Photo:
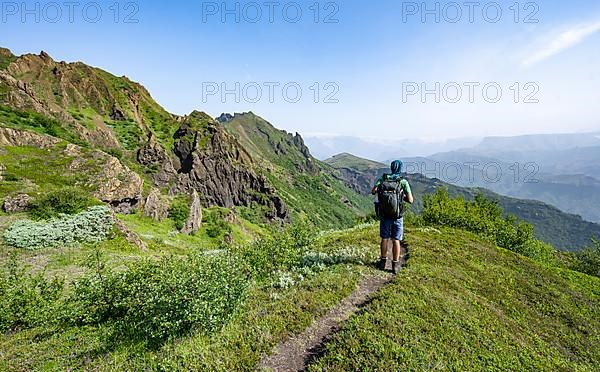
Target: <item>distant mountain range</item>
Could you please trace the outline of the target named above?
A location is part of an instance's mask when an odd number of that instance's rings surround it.
[[[557,208],[540,201],[513,198],[500,195],[484,188],[464,187],[452,185],[436,178],[429,178],[417,173],[407,175],[415,196],[416,201],[412,209],[418,213],[422,208],[423,195],[435,192],[440,187],[447,188],[452,196],[461,195],[471,200],[479,191],[491,199],[496,199],[502,207],[506,213],[513,214],[519,218],[532,224],[538,238],[549,243],[562,250],[576,250],[590,244],[592,235],[600,238],[600,225],[584,220],[579,216],[563,212]],[[338,170],[340,178],[344,180],[357,191],[365,195],[369,193],[377,177],[384,173],[389,171],[388,166],[382,163],[358,157],[347,153],[342,153],[324,161]]]
[[[344,152],[350,152],[357,156],[383,161],[393,157],[402,156],[424,156],[438,152],[449,151],[476,145],[481,141],[481,138],[468,138],[450,139],[446,141],[427,141],[416,139],[396,139],[376,138],[368,139],[350,136],[322,135],[305,135],[305,140],[313,155],[319,159],[323,160]]]
[[[408,172],[419,173],[431,178],[438,178],[448,183],[464,187],[483,187],[505,196],[543,201],[569,213],[577,214],[592,222],[600,222],[600,146],[600,132],[577,134],[547,134],[506,137],[488,137],[481,139],[462,139],[436,143],[408,140],[396,140],[373,142],[350,137],[310,138],[307,143],[323,153],[328,154],[335,149],[344,149],[338,153],[351,152],[358,156],[388,163],[394,159],[401,159],[405,162]]]
[[[541,150],[531,146],[529,150],[524,150],[519,152],[506,150],[500,152],[491,147],[481,146],[474,148],[434,154],[428,157],[403,158],[409,170],[419,172],[431,177],[436,177],[453,184],[466,187],[483,187],[503,195],[519,198],[533,199],[545,202],[567,212],[577,214],[592,222],[600,222],[600,184],[600,146],[577,147],[566,150]]]

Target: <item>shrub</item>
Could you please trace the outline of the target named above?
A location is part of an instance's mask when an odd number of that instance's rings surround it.
[[[540,241],[536,239],[531,239],[526,243],[521,246],[517,252],[523,255],[545,264],[549,265],[557,266],[561,264],[557,258],[556,250],[550,245],[546,243]]]
[[[232,229],[225,219],[225,213],[229,213],[229,211],[225,212],[221,210],[213,210],[206,213],[204,218],[203,223],[206,228],[206,232],[209,237],[214,238],[227,234],[232,232]]]
[[[577,270],[587,274],[596,276],[600,277],[600,242],[596,238],[592,238],[592,246],[584,248],[584,249],[576,253],[577,260],[576,267]]]
[[[190,209],[190,198],[185,195],[180,195],[173,200],[169,209],[169,216],[174,222],[177,229],[180,230],[184,227],[186,222],[189,217]]]
[[[424,196],[424,209],[419,217],[420,223],[453,227],[467,230],[490,239],[499,246],[511,250],[525,254],[531,249],[537,249],[542,246],[527,246],[533,239],[533,227],[529,224],[519,221],[513,216],[503,217],[503,211],[496,201],[489,200],[481,194],[477,195],[473,201],[466,201],[463,197],[450,198],[446,190],[440,189],[435,194]]]
[[[47,280],[42,273],[35,275],[27,273],[24,268],[18,266],[14,255],[10,260],[6,271],[0,272],[0,332],[13,331],[36,326],[55,319],[57,301],[61,295],[63,288],[63,281],[58,279]]]
[[[106,153],[120,160],[122,160],[124,155],[122,150],[118,148],[110,148],[106,150]]]
[[[78,190],[71,188],[65,188],[55,191],[53,191],[43,196],[38,198],[31,203],[29,213],[32,218],[36,220],[47,220],[60,215],[61,214],[67,214],[72,215],[80,212],[91,206],[98,204],[95,200]]]
[[[288,271],[277,271],[275,276],[272,280],[271,285],[276,288],[287,289],[301,282],[308,277],[315,275],[322,271],[328,266],[344,264],[364,265],[375,260],[376,256],[369,247],[364,247],[360,248],[356,247],[347,247],[331,253],[320,252],[316,251],[306,253],[303,258],[301,266],[297,267],[293,267]]]
[[[129,264],[124,271],[106,271],[99,269],[95,274],[82,279],[75,283],[73,292],[68,299],[64,317],[68,322],[79,325],[108,323],[113,324],[121,337],[137,340],[145,340],[151,345],[158,345],[169,338],[180,335],[194,328],[207,333],[218,329],[226,323],[244,298],[249,282],[237,265],[236,261],[224,255],[211,255],[196,254],[184,258],[164,257],[158,261],[149,259]]]
[[[250,244],[235,248],[234,252],[242,261],[246,262],[249,271],[258,279],[265,279],[274,273],[280,271],[287,271],[294,267],[298,267],[302,266],[304,257],[311,247],[316,236],[313,230],[304,224],[296,224],[282,231],[277,231]]]
[[[103,206],[91,207],[85,211],[73,216],[64,215],[46,222],[38,222],[27,220],[21,220],[16,222],[8,229],[4,232],[4,238],[7,244],[15,247],[33,250],[33,249],[66,246],[72,246],[78,243],[93,243],[101,241],[108,237],[112,227],[113,223],[112,217],[107,207]]]

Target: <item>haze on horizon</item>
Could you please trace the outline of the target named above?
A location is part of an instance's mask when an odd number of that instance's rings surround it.
[[[473,13],[472,23],[466,8],[456,22],[456,10],[448,7],[449,2],[428,1],[425,9],[407,8],[407,3],[387,0],[370,7],[359,1],[329,2],[299,1],[302,17],[292,23],[293,9],[285,16],[280,10],[291,3],[282,2],[273,13],[272,23],[266,8],[254,24],[250,18],[256,15],[246,2],[227,1],[224,10],[220,2],[201,3],[145,1],[132,10],[121,3],[118,14],[110,7],[113,2],[99,1],[103,14],[94,24],[76,10],[72,23],[65,14],[55,23],[49,22],[48,14],[41,14],[40,22],[21,8],[14,16],[3,9],[1,29],[12,31],[2,33],[0,44],[18,54],[46,51],[56,60],[81,61],[142,83],[160,104],[173,113],[186,114],[197,108],[217,117],[223,112],[253,111],[278,127],[310,137],[328,135],[356,137],[366,139],[417,139],[433,142],[449,139],[548,133],[583,133],[600,131],[600,92],[598,88],[600,52],[600,3],[580,0],[567,3],[556,0],[539,2],[532,8],[521,2],[516,9],[502,3],[500,18],[495,22],[493,9],[483,15],[484,2]],[[299,86],[303,94],[297,103],[291,103],[294,91]],[[281,88],[291,84],[290,96],[284,97]],[[222,97],[221,88],[238,91],[238,95],[229,93]],[[262,89],[261,99],[254,101],[257,86]],[[25,6],[35,11],[36,2],[28,1]],[[273,99],[269,99],[269,87],[275,87]],[[129,15],[136,23],[124,22]]]

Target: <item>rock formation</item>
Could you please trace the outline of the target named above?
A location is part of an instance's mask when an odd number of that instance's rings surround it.
[[[18,213],[27,211],[32,200],[30,196],[26,194],[16,194],[18,195],[8,196],[4,200],[3,208],[5,212],[10,213]]]
[[[144,215],[153,219],[157,221],[161,221],[167,218],[170,204],[168,200],[163,196],[157,188],[153,188],[146,199],[144,207]]]
[[[202,222],[202,208],[201,204],[200,199],[196,190],[193,190],[192,195],[192,201],[190,207],[189,216],[182,230],[181,229],[181,233],[188,235],[192,234],[196,232],[201,228]]]

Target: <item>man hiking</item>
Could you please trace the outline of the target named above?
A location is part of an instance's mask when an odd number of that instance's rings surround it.
[[[393,247],[392,254],[393,252],[392,270],[394,274],[398,273],[401,267],[400,261],[401,249],[401,243],[403,236],[403,224],[404,200],[410,204],[414,201],[410,186],[407,180],[402,177],[402,170],[403,164],[400,160],[396,160],[391,163],[391,174],[385,174],[377,180],[375,185],[372,190],[372,194],[377,196],[375,207],[377,215],[380,219],[381,254],[378,268],[385,271],[389,242],[392,241]]]

